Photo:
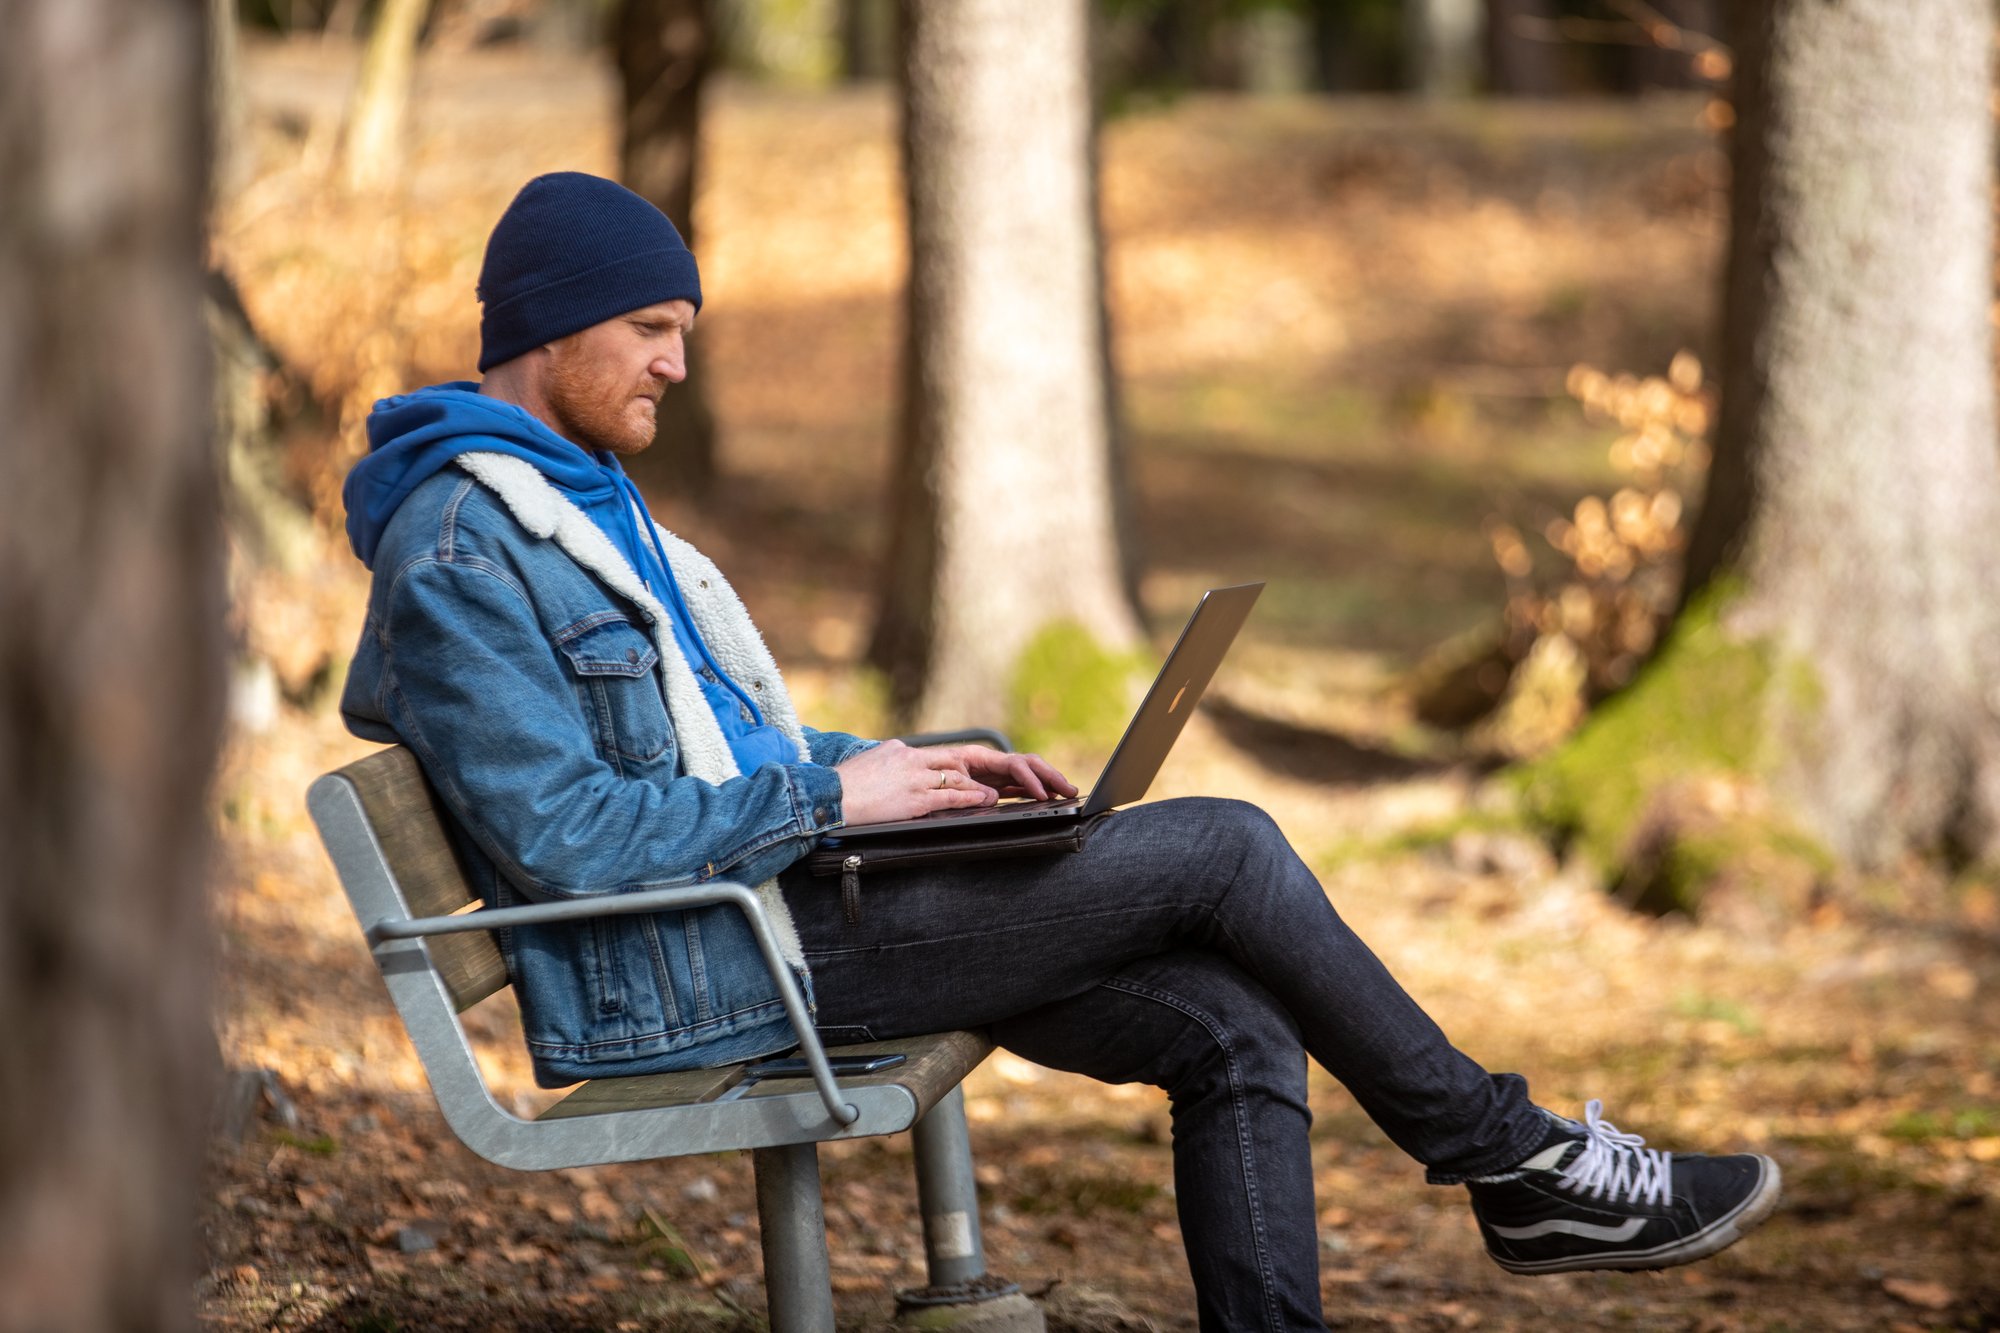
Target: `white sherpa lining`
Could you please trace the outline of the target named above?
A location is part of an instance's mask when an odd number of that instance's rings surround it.
[[[639,607],[651,624],[662,684],[686,773],[716,785],[740,774],[735,758],[673,633],[671,616],[602,529],[525,460],[493,452],[468,452],[454,460],[475,479],[495,494],[530,535],[554,542],[576,562]],[[741,602],[715,565],[684,541],[655,524],[670,566],[702,639],[725,672],[752,693],[766,719],[794,743],[803,763],[811,758],[795,708],[770,653]],[[801,972],[807,970],[797,932],[775,878],[756,886],[786,961]]]

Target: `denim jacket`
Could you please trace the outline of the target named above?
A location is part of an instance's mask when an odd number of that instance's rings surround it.
[[[493,454],[467,454],[416,488],[391,519],[375,554],[369,611],[340,705],[349,728],[364,738],[409,745],[439,794],[470,881],[492,906],[632,892],[722,878],[758,887],[786,956],[811,994],[795,931],[772,878],[842,822],[842,784],[831,768],[873,742],[801,727],[766,648],[715,566],[664,531],[670,561],[711,652],[801,748],[798,763],[770,763],[741,776],[658,604],[605,536],[526,462]],[[498,932],[518,995],[537,1080],[547,1087],[598,1076],[660,1072],[730,1062],[784,1048],[796,1041],[749,927],[735,907],[725,905]]]

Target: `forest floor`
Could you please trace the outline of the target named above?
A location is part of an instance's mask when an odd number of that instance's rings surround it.
[[[1479,526],[1496,515],[1531,531],[1608,481],[1607,440],[1561,393],[1571,363],[1657,374],[1679,347],[1704,348],[1720,237],[1722,169],[1694,100],[1531,107],[1191,98],[1113,122],[1103,144],[1113,309],[1155,628],[1168,629],[1211,580],[1267,577],[1270,595],[1154,794],[1230,791],[1270,808],[1342,910],[1466,1051],[1531,1078],[1539,1101],[1571,1114],[1597,1096],[1620,1126],[1675,1148],[1757,1147],[1783,1164],[1786,1202],[1762,1231],[1712,1262],[1660,1274],[1510,1278],[1486,1261],[1459,1192],[1430,1188],[1334,1082],[1315,1070],[1313,1148],[1326,1309],[1335,1328],[1974,1329],[2000,1325],[2000,897],[1993,886],[1903,878],[1846,886],[1801,921],[1734,897],[1698,922],[1635,916],[1529,838],[1482,822],[1477,766],[1418,736],[1397,683],[1421,650],[1492,615],[1504,592]],[[749,1161],[734,1154],[553,1174],[514,1174],[478,1161],[443,1126],[306,819],[301,796],[311,777],[368,749],[342,733],[329,696],[366,593],[360,572],[330,545],[317,557],[238,577],[245,645],[272,663],[285,702],[245,707],[218,786],[227,871],[218,895],[220,1038],[230,1068],[271,1071],[286,1106],[212,1148],[197,1299],[205,1325],[232,1330],[755,1328],[763,1306]],[[858,729],[879,725],[875,692],[854,666],[867,624],[895,400],[901,226],[892,101],[880,88],[812,95],[725,86],[712,108],[698,224],[707,302],[701,321],[725,470],[714,504],[656,496],[665,519],[717,556],[765,627],[809,717]],[[249,51],[250,176],[224,209],[216,246],[261,330],[320,408],[295,427],[303,481],[326,490],[370,395],[469,372],[477,322],[470,295],[484,233],[517,184],[540,169],[612,169],[609,79],[587,61],[488,52],[425,66],[408,195],[387,205],[346,202],[320,184],[350,56],[299,45]],[[966,1085],[992,1264],[1044,1299],[1056,1329],[1192,1329],[1159,1093],[1060,1076],[1000,1053]],[[906,1140],[823,1149],[836,1302],[844,1326],[876,1326],[922,1272]],[[492,1082],[522,1112],[542,1105],[504,997],[466,1015]],[[1062,756],[1086,775],[1101,755]]]

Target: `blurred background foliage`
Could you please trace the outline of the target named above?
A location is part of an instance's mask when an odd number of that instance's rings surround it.
[[[1260,0],[1097,0],[1100,77],[1113,102],[1156,99],[1195,90],[1263,93],[1441,91],[1537,95],[1638,94],[1650,89],[1690,87],[1728,72],[1718,36],[1718,0]],[[715,0],[714,15],[728,69],[799,88],[894,77],[895,0]],[[594,46],[618,0],[437,0],[425,25],[424,42],[442,52],[525,42],[546,49],[580,51]],[[372,28],[384,0],[237,0],[238,19],[247,28],[274,35],[356,42]],[[1465,82],[1438,88],[1440,67]]]

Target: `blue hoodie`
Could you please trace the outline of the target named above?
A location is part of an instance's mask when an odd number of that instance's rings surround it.
[[[660,545],[640,493],[610,452],[589,451],[563,438],[522,407],[480,394],[476,382],[452,382],[378,400],[367,422],[370,452],[351,469],[343,488],[347,533],[355,553],[370,569],[382,534],[404,500],[423,482],[466,452],[497,452],[529,462],[602,529],[669,612],[674,636],[733,752],[740,771],[747,774],[766,763],[797,763],[798,749],[774,726],[766,723],[754,700],[723,671],[700,637]]]

